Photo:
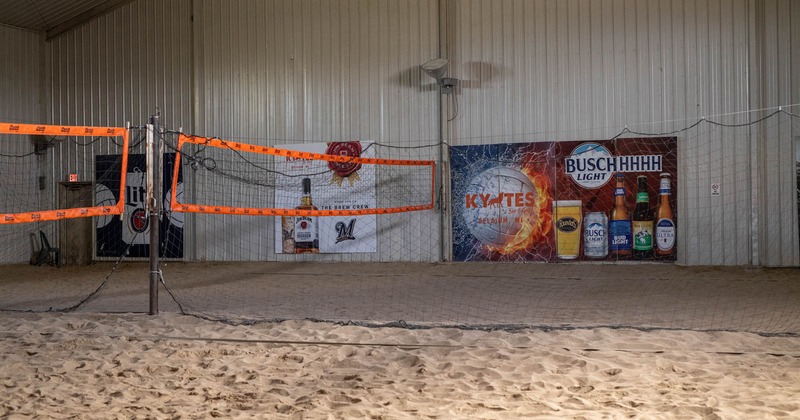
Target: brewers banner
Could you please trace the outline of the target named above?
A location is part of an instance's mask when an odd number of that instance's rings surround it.
[[[294,208],[301,204],[304,191],[302,181],[306,177],[313,203],[317,208],[325,210],[342,210],[375,208],[377,204],[375,189],[376,165],[340,164],[318,160],[295,159],[278,157],[283,160],[281,170],[285,176],[279,177],[276,182],[275,208]],[[304,224],[318,222],[318,232],[311,235],[318,240],[318,253],[346,253],[377,252],[377,218],[374,214],[362,216],[335,216],[312,218],[306,221],[299,218],[295,219],[296,224],[293,228],[283,229],[281,217],[275,217],[276,232],[283,232],[297,239],[302,231],[308,234]],[[373,142],[352,141],[348,142],[314,143],[281,145],[277,148],[314,153],[358,157],[374,157],[374,150],[369,147]],[[276,235],[275,246],[278,253],[290,253],[301,252],[296,248],[286,249],[282,235]]]
[[[677,214],[676,204],[677,168],[677,140],[673,137],[663,138],[636,138],[608,140],[501,144],[451,147],[451,161],[454,259],[458,261],[561,261],[576,260],[595,261],[629,259],[664,261],[675,261]]]

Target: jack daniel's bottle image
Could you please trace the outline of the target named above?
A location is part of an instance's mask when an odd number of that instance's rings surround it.
[[[294,243],[295,253],[319,253],[318,217],[306,216],[296,216],[294,230]],[[317,210],[313,203],[311,193],[311,182],[310,178],[303,178],[302,183],[303,194],[300,205],[295,208],[302,210]]]

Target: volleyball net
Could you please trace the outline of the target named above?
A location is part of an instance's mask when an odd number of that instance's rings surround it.
[[[367,141],[279,144],[164,132],[163,215],[159,223],[163,309],[231,323],[307,319],[354,324],[416,327],[453,326],[464,328],[543,328],[620,327],[746,331],[767,334],[800,333],[800,286],[793,280],[793,269],[745,268],[754,251],[790,257],[800,244],[784,244],[800,223],[796,209],[800,169],[792,180],[778,177],[780,167],[787,164],[785,144],[792,144],[800,131],[796,115],[780,112],[755,119],[740,117],[651,134],[627,130],[614,138],[597,140],[508,142],[499,138],[482,145],[446,147],[436,142],[400,147]],[[17,310],[145,311],[147,303],[146,230],[134,231],[134,210],[144,208],[140,194],[128,194],[123,216],[82,218],[93,222],[93,266],[37,267],[22,265],[7,266],[0,308]],[[130,146],[127,170],[116,164],[97,170],[106,153],[86,153],[86,166],[96,175],[125,172],[128,193],[142,186],[144,159]],[[718,245],[749,233],[754,205],[767,223],[783,227],[760,242],[739,241],[724,250]],[[628,210],[630,253],[614,252],[611,223],[616,206]],[[671,207],[672,235],[655,233],[662,194]],[[633,221],[653,229],[648,249],[634,248]],[[757,170],[747,165],[739,151],[754,147],[762,156]],[[65,220],[13,224],[4,227],[36,226],[56,233]],[[645,220],[634,219],[641,190],[647,191],[649,206]],[[578,232],[572,245],[560,249],[557,234]],[[625,193],[620,200],[614,173],[623,172]],[[576,214],[559,214],[558,201],[577,207]],[[606,246],[597,247],[596,232],[586,228],[600,225]],[[728,267],[692,267],[701,259]],[[70,145],[65,142],[53,147],[52,159]],[[657,253],[659,238],[668,240],[662,254]],[[441,263],[448,251],[458,263]],[[776,206],[757,205],[758,200],[782,203]]]
[[[319,149],[319,152],[285,149],[179,134],[177,148],[178,154],[173,170],[172,198],[174,211],[257,216],[353,216],[396,213],[433,209],[435,197],[434,183],[435,169],[434,161],[375,158],[371,142],[333,142],[294,146],[308,150]],[[182,161],[190,168],[197,183],[202,183],[205,188],[194,188],[191,195],[184,189],[182,202],[177,198],[178,174]],[[314,208],[301,208],[302,195],[317,196],[316,204],[311,200]],[[303,191],[301,179],[308,179],[307,191]]]
[[[47,177],[48,168],[43,163],[48,159],[47,151],[58,142],[71,142],[80,148],[101,141],[94,149],[116,154],[120,166],[125,167],[128,156],[128,129],[112,127],[66,126],[0,123],[0,132],[4,140],[0,146],[4,152],[0,154],[2,160],[4,196],[3,205],[0,209],[0,224],[39,222],[71,218],[118,215],[123,212],[125,203],[125,172],[121,171],[94,180],[93,174],[82,173],[84,179],[79,179],[78,171],[84,168],[74,168],[76,172],[65,176],[61,173],[55,174],[61,185],[68,188],[88,183],[102,185],[107,191],[100,203],[88,203],[82,199],[64,200],[51,200],[36,191],[53,191],[54,180]]]
[[[32,263],[40,265],[46,262],[87,263],[92,261],[91,226],[94,222],[116,220],[126,209],[126,173],[122,169],[127,163],[129,147],[129,129],[116,127],[74,126],[35,124],[0,123],[0,239],[3,245],[0,249],[0,260],[4,263]],[[70,239],[80,246],[70,250],[60,253],[59,241]]]

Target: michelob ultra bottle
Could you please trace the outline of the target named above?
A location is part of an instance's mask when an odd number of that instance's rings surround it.
[[[647,176],[641,175],[637,177],[638,190],[636,196],[636,204],[632,218],[633,256],[641,259],[652,258],[653,249],[654,223],[654,217],[649,202],[649,194],[647,190]]]
[[[308,216],[297,216],[295,219],[294,236],[295,240],[295,253],[319,253],[318,217]],[[303,178],[302,182],[303,194],[301,198],[301,204],[295,209],[304,210],[317,210],[312,201],[311,192],[311,180],[308,178]]]
[[[616,184],[614,192],[615,198],[615,205],[610,214],[609,229],[609,250],[613,256],[622,257],[630,255],[631,251],[631,241],[632,227],[625,200],[625,183],[624,174],[618,173],[616,176]]]
[[[670,174],[663,172],[660,176],[660,187],[659,192],[660,198],[660,202],[656,212],[656,223],[655,230],[656,246],[655,253],[659,256],[669,256],[674,253],[674,249],[676,234],[676,227],[672,211],[669,200],[671,193],[671,185]]]

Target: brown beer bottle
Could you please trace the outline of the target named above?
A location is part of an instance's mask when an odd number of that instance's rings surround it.
[[[318,217],[314,216],[296,216],[295,221],[294,235],[295,241],[295,253],[319,253],[319,236]],[[311,180],[308,178],[303,178],[302,182],[303,194],[301,198],[301,204],[295,208],[301,210],[317,210],[317,207],[313,204],[311,194]]]
[[[662,173],[660,176],[660,189],[659,187],[660,202],[655,215],[656,222],[655,231],[656,247],[655,252],[657,256],[662,257],[670,256],[674,254],[676,227],[673,214],[669,200],[671,193],[671,182],[669,173]]]
[[[631,239],[632,227],[625,200],[625,175],[619,172],[616,176],[616,185],[614,191],[614,207],[611,212],[609,223],[609,250],[612,256],[621,257],[628,257],[631,253]]]
[[[647,176],[641,175],[637,177],[638,190],[636,197],[636,204],[632,218],[632,228],[633,250],[634,257],[640,259],[645,259],[652,258],[653,253],[654,219],[653,212],[650,207],[647,180]]]

